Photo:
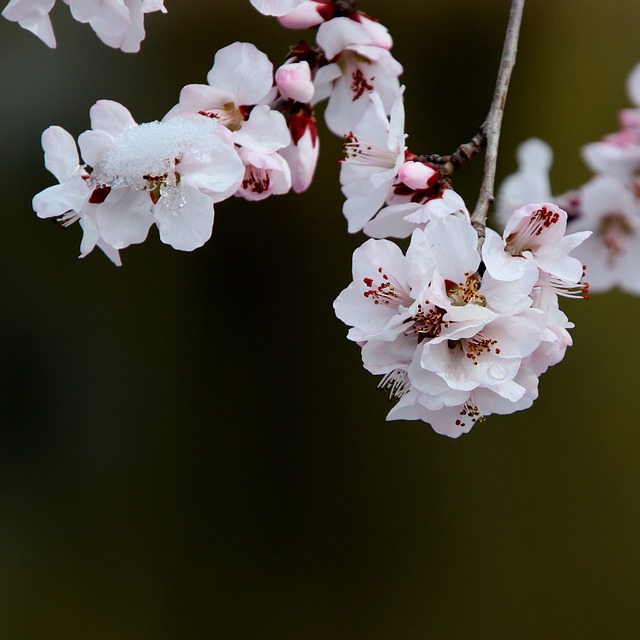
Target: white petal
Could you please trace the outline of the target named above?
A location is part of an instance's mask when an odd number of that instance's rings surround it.
[[[267,15],[282,16],[291,11],[305,0],[250,0],[252,5],[261,13]]]
[[[96,218],[100,234],[108,244],[117,249],[121,249],[133,244],[141,243],[146,239],[150,227],[153,223],[153,217],[150,212],[151,200],[148,193],[143,191],[137,192],[124,188],[111,191],[104,202],[97,208]]]
[[[273,66],[266,55],[257,49],[254,44],[237,42],[220,50],[216,53],[213,66],[207,76],[208,83],[212,86],[228,90],[235,98],[236,106],[256,104],[270,91],[273,81]]]
[[[119,103],[111,100],[99,100],[91,107],[90,112],[91,126],[94,131],[103,131],[109,133],[111,136],[116,137],[126,130],[138,126],[128,109]]]
[[[51,23],[48,15],[56,1],[54,0],[11,0],[2,12],[2,15],[7,19],[18,23],[23,28],[31,32],[35,35],[51,48],[56,48],[56,42]]]
[[[75,20],[84,23],[89,23],[94,31],[99,34],[104,34],[108,36],[121,36],[126,30],[129,25],[130,18],[128,9],[123,0],[109,0],[107,3],[102,0],[64,0],[70,7],[71,12]]]
[[[65,130],[58,126],[51,126],[43,132],[41,140],[45,155],[45,166],[56,178],[59,182],[63,182],[68,179],[79,166],[79,158],[76,143],[73,137]]]
[[[34,196],[32,203],[33,209],[40,218],[58,217],[70,211],[80,212],[83,206],[90,194],[83,181],[79,177],[78,179],[49,187]]]
[[[234,95],[227,90],[202,84],[191,84],[186,86],[180,91],[179,105],[181,113],[197,113],[201,111],[208,111],[214,109],[223,109],[225,104],[233,103],[234,99]]]
[[[291,138],[284,116],[279,112],[272,110],[266,105],[255,106],[251,112],[250,117],[234,135],[235,143],[252,150],[263,153],[272,153],[290,144]]]
[[[183,193],[186,202],[177,214],[161,206],[162,200],[157,205],[154,212],[154,217],[160,233],[161,240],[176,249],[186,251],[191,251],[203,245],[211,236],[214,217],[214,207],[211,198],[194,188],[183,186]]]

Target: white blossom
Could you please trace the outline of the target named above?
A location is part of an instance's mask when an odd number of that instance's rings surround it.
[[[81,23],[88,23],[105,44],[131,53],[139,51],[141,41],[145,38],[144,21],[144,14],[159,11],[166,13],[163,0],[63,0],[69,7],[74,18]],[[49,15],[56,0],[11,0],[2,12],[4,17],[19,24],[24,28],[32,32],[50,47],[56,47],[56,41]]]

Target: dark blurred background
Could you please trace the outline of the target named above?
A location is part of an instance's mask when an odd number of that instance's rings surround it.
[[[160,118],[176,101],[183,84],[204,81],[217,49],[236,40],[252,41],[278,63],[298,35],[254,11],[246,0],[167,0],[168,15],[150,14],[141,54],[130,56],[103,46],[87,26],[73,22],[62,2],[51,14],[60,46],[53,52],[16,25],[0,19],[0,173],[3,237],[0,268],[0,637],[19,640],[161,640],[205,639],[404,640],[588,639],[640,637],[640,421],[637,407],[639,300],[614,293],[562,306],[577,325],[567,359],[542,377],[540,398],[530,411],[490,419],[456,442],[437,435],[423,423],[384,422],[388,406],[333,313],[331,301],[350,280],[351,253],[364,237],[347,235],[337,178],[340,141],[324,135],[319,175],[309,192],[252,204],[233,200],[218,205],[213,239],[197,252],[181,254],[160,243],[153,229],[147,242],[123,251],[124,267],[117,269],[98,251],[78,261],[80,231],[36,219],[30,197],[56,180],[44,170],[39,134],[52,123],[77,134],[89,127],[88,109],[100,97],[123,102],[139,122]],[[624,79],[640,57],[638,0],[528,0],[517,66],[505,116],[499,178],[515,170],[514,147],[531,135],[546,139],[555,149],[554,192],[578,186],[590,176],[579,157],[579,146],[615,129],[617,109],[628,106]],[[471,137],[484,118],[493,88],[508,9],[508,0],[362,0],[361,8],[388,25],[405,72],[408,143],[418,153],[446,153]],[[456,188],[473,204],[481,166],[479,161],[461,172]]]

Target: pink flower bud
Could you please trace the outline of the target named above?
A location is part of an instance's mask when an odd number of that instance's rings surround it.
[[[314,93],[314,87],[311,78],[310,67],[306,61],[296,63],[286,64],[278,68],[275,74],[275,79],[279,90],[283,97],[306,104],[310,101]]]
[[[400,169],[398,176],[399,180],[411,189],[418,190],[426,189],[431,186],[438,172],[434,169],[425,164],[418,162],[409,161],[404,163]]]

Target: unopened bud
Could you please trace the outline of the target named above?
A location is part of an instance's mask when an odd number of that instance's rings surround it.
[[[404,163],[400,169],[398,176],[399,180],[411,189],[418,190],[428,189],[433,183],[438,173],[435,169],[425,164],[418,162],[409,161]]]
[[[279,90],[283,97],[305,104],[310,102],[314,93],[314,87],[311,78],[310,67],[306,61],[296,63],[286,64],[278,68],[275,74],[275,79]]]

